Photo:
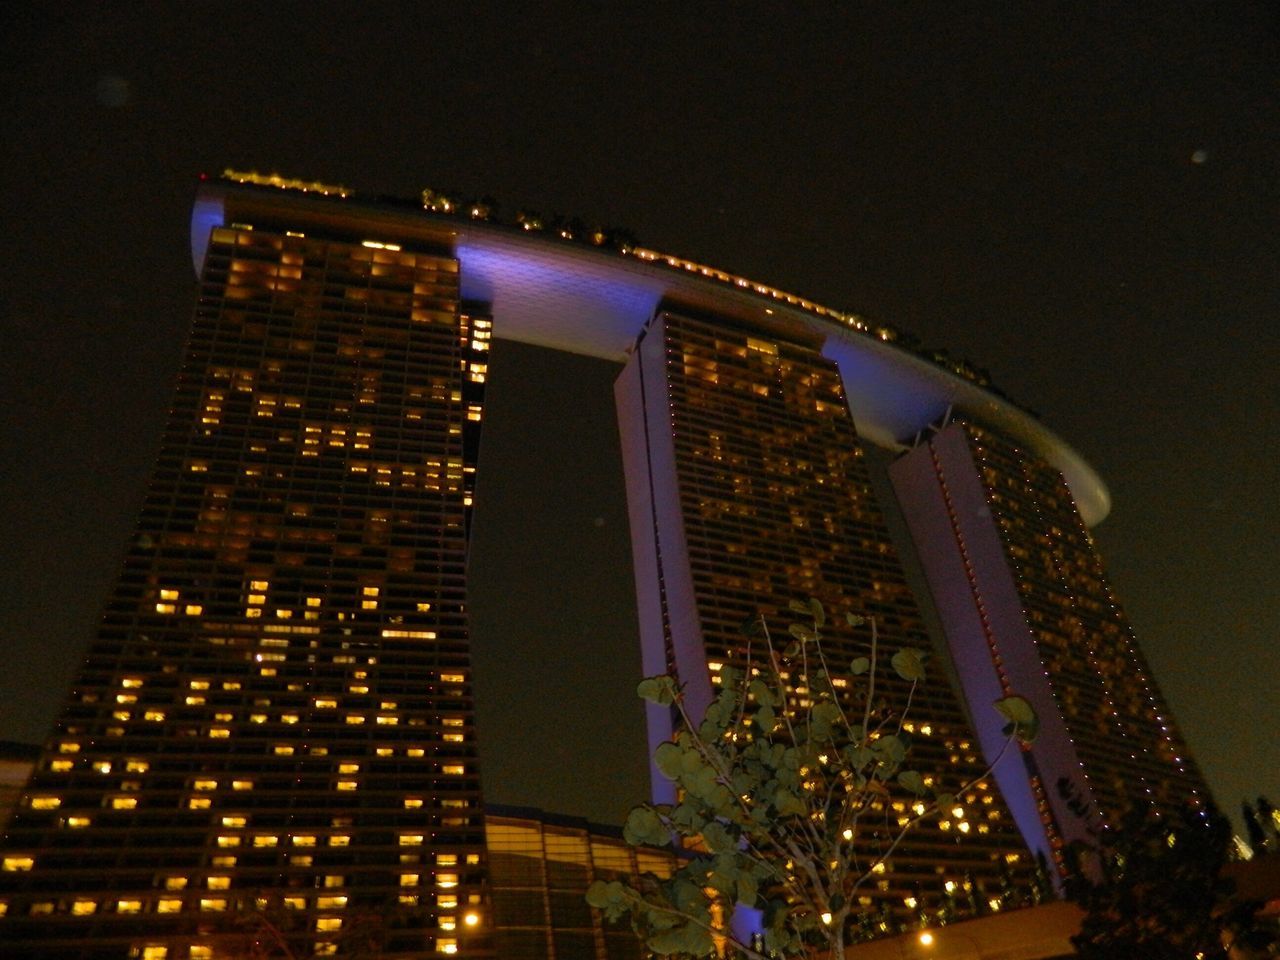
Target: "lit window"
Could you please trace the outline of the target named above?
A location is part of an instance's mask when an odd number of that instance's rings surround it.
[[[458,875],[451,873],[442,873],[437,875],[436,882],[436,886],[445,889],[451,889],[457,886],[458,882]]]
[[[315,708],[322,709],[336,708],[337,704],[337,701],[333,699],[317,699],[315,702]]]
[[[357,781],[351,780],[339,780],[337,783],[337,789],[340,791],[353,791],[358,789],[359,785]]]
[[[453,939],[439,939],[437,942],[437,950],[442,953],[451,955],[457,953],[458,949],[457,941]]]
[[[142,960],[165,960],[168,955],[168,948],[164,946],[154,945],[143,946],[141,956]]]
[[[399,844],[403,846],[406,845],[422,845],[424,838],[422,834],[401,834],[399,837]]]
[[[164,711],[158,710],[147,710],[144,714],[144,718],[149,721],[156,722],[164,721],[165,715]]]
[[[253,845],[256,847],[273,847],[277,845],[278,841],[278,837],[274,835],[256,835],[253,839]]]
[[[58,746],[59,753],[75,753],[80,751],[80,744],[75,742],[61,742]]]
[[[140,913],[142,906],[142,901],[137,899],[122,899],[117,902],[116,911],[121,914],[131,914]]]
[[[297,835],[292,838],[292,843],[297,846],[304,847],[314,847],[316,844],[316,837],[312,835]]]
[[[182,908],[183,900],[176,898],[162,898],[157,903],[157,913],[169,913],[180,912]]]
[[[221,822],[223,827],[232,828],[242,828],[246,826],[247,818],[243,816],[235,815],[230,815],[221,817]]]
[[[121,810],[131,810],[137,807],[138,801],[136,797],[128,796],[116,796],[111,799],[111,808]]]
[[[53,772],[66,772],[71,770],[74,765],[73,761],[61,759],[51,761],[49,769]]]
[[[400,885],[406,887],[415,886],[419,883],[420,875],[416,873],[405,873],[400,875]]]
[[[316,905],[317,909],[339,909],[344,908],[347,904],[349,898],[345,895],[333,895],[329,896],[321,896],[317,898]]]
[[[189,951],[189,960],[212,960],[214,955],[212,947],[207,946],[193,945]]]
[[[321,917],[316,920],[315,928],[319,932],[328,932],[337,930],[341,928],[343,923],[342,918],[332,917]]]
[[[91,824],[91,818],[83,816],[72,816],[65,819],[66,826],[73,829],[85,828]]]
[[[241,837],[232,835],[222,835],[217,838],[217,845],[221,848],[229,848],[238,847],[241,842]]]
[[[35,796],[30,798],[29,805],[32,809],[41,810],[48,810],[57,809],[61,804],[61,798],[54,796]]]
[[[225,890],[230,888],[231,881],[229,876],[210,876],[207,880],[207,888],[213,890]]]
[[[200,909],[203,911],[220,912],[226,910],[227,901],[223,898],[202,898],[199,902]]]
[[[348,714],[345,718],[345,722],[350,725],[359,725],[364,723],[366,719],[365,716],[357,714]]]
[[[350,842],[350,836],[346,835],[331,835],[328,841],[330,846],[348,846]]]
[[[254,785],[252,780],[232,780],[232,790],[252,790]]]
[[[466,774],[465,766],[454,764],[447,764],[442,766],[442,772],[446,775],[456,776]]]
[[[95,913],[98,905],[96,901],[87,899],[80,899],[73,902],[71,912],[74,915],[86,915]]]
[[[170,876],[165,879],[164,887],[168,890],[181,890],[186,888],[188,881],[187,877],[183,876]]]

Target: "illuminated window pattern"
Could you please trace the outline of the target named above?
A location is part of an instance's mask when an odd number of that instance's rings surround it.
[[[706,659],[692,668],[709,672],[713,685],[723,664],[741,662],[742,623],[762,613],[775,624],[791,622],[787,609],[791,600],[818,596],[830,610],[846,610],[877,619],[883,649],[930,646],[874,493],[836,367],[813,348],[717,322],[664,313],[654,320],[635,349],[619,386],[620,418],[633,425],[623,431],[649,447],[626,452],[628,469],[650,471],[652,527],[633,531],[633,540],[649,537],[662,593],[647,623],[661,623],[668,667],[680,670],[679,650],[704,650]],[[971,817],[957,818],[946,826],[927,821],[908,835],[869,897],[905,917],[903,898],[920,888],[933,904],[943,897],[941,870],[953,878],[969,874],[997,889],[1005,856],[1016,853],[1023,868],[1029,864],[1020,837],[1000,798],[985,784],[961,798],[968,808],[985,805],[992,815],[979,830]],[[960,786],[984,770],[956,696],[939,666],[915,696],[911,715],[917,727],[911,765],[942,785]],[[846,663],[866,652],[866,637],[839,625],[828,631],[834,661]],[[876,682],[891,703],[905,703],[905,684],[884,669]],[[882,811],[886,831],[909,817],[905,809]],[[797,686],[794,705],[803,706],[805,692]]]
[[[342,915],[396,900],[408,862],[425,892],[435,890],[437,852],[455,856],[447,880],[462,905],[482,911],[483,847],[465,611],[465,564],[491,320],[459,309],[457,261],[395,243],[324,239],[316,229],[278,231],[259,221],[253,229],[214,229],[185,358],[162,448],[119,582],[54,737],[7,832],[0,892],[7,907],[0,936],[20,954],[26,937],[99,938],[117,955],[193,956],[181,935],[216,930],[244,901],[278,885],[308,917],[297,954],[323,953],[343,931]],[[461,910],[450,910],[448,935],[465,955],[488,935],[464,925]],[[432,915],[394,949],[433,951],[440,931]],[[56,928],[29,921],[35,903],[61,918]]]
[[[1010,577],[1020,604],[1019,629],[1032,636],[1043,671],[1042,683],[1061,716],[1080,777],[1102,818],[1113,816],[1133,802],[1150,802],[1173,809],[1209,798],[1201,774],[1188,752],[1108,580],[1099,554],[1060,472],[998,432],[969,422],[956,422],[911,455],[949,506],[952,489],[976,483],[1002,552],[1003,566],[996,570],[970,561],[964,540],[978,536],[953,516],[951,525],[961,552],[958,558],[980,610],[997,591],[1000,579]],[[1071,825],[1056,822],[1052,809],[1063,805],[1044,791],[1056,788],[1053,782],[1037,786],[1041,815],[1053,843],[1060,842]],[[1003,671],[1002,650],[994,638],[987,639],[997,671]]]

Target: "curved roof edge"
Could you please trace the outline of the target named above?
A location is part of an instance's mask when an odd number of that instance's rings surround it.
[[[823,341],[823,353],[839,365],[857,429],[868,441],[890,449],[903,449],[919,433],[954,409],[1006,433],[1062,472],[1087,526],[1101,522],[1110,511],[1110,494],[1100,475],[1069,444],[1030,413],[989,388],[895,344],[887,329],[873,328],[856,315],[837,311],[759,283],[643,248],[623,253],[504,226],[430,213],[419,208],[304,195],[281,189],[217,181],[201,183],[193,208],[191,226],[192,255],[197,275],[201,272],[212,228],[230,223],[290,224],[360,234],[370,241],[411,242],[450,252],[459,260],[463,298],[491,303],[495,336],[621,362],[659,304],[697,309],[775,329],[802,331]]]

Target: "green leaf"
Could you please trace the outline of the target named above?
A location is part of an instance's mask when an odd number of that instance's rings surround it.
[[[897,765],[905,759],[906,753],[906,745],[897,735],[888,735],[877,739],[871,744],[871,749],[881,761],[893,765]]]
[[[637,693],[642,699],[662,705],[670,705],[674,703],[677,692],[675,681],[669,675],[660,675],[644,679],[637,686]]]
[[[1039,723],[1038,718],[1032,705],[1023,697],[1012,695],[995,701],[995,707],[1014,727],[1014,732],[1020,741],[1028,743],[1032,742],[1038,733]]]
[[[670,836],[655,811],[646,806],[637,806],[630,811],[624,826],[624,838],[631,846],[664,846],[668,844]]]
[[[911,648],[904,648],[893,655],[891,662],[893,667],[900,677],[908,681],[917,682],[925,678],[924,667],[926,655],[917,649]]]
[[[816,632],[810,628],[802,624],[792,624],[789,628],[790,635],[803,643],[812,643],[818,639]]]
[[[928,790],[920,773],[913,771],[903,771],[898,774],[897,780],[902,786],[918,796],[924,795]]]
[[[791,792],[786,790],[779,790],[774,799],[774,804],[778,817],[797,815],[804,815],[807,811],[803,802]]]
[[[802,615],[810,615],[810,602],[794,599],[789,602],[789,609],[793,612]]]
[[[867,766],[873,761],[875,756],[871,750],[865,746],[858,744],[851,744],[843,748],[842,753],[846,761],[853,770],[857,771]]]
[[[737,840],[723,825],[713,820],[702,829],[702,836],[709,850],[716,854],[736,852],[737,847]]]
[[[776,724],[776,715],[772,706],[764,705],[755,713],[754,720],[764,734],[771,734]]]
[[[824,608],[819,600],[815,598],[810,598],[808,602],[808,608],[816,627],[820,628],[825,625],[826,620]]]
[[[646,938],[646,944],[655,954],[666,956],[677,954],[693,956],[703,956],[710,952],[714,946],[710,933],[695,924],[687,922]]]
[[[621,888],[621,884],[616,881],[608,882],[597,880],[590,885],[586,893],[587,903],[594,908],[604,909],[617,898],[611,893],[611,887]]]
[[[821,701],[813,706],[810,716],[813,727],[813,735],[820,740],[825,740],[831,737],[833,725],[839,722],[841,715],[840,708],[832,701]]]
[[[863,617],[850,613],[845,613],[845,620],[847,625],[854,628],[861,626],[866,622]]]
[[[778,699],[770,687],[761,678],[755,678],[750,683],[748,689],[750,696],[754,699],[756,703],[762,706],[774,706],[778,705]]]
[[[672,742],[665,742],[658,747],[654,754],[654,762],[661,773],[670,780],[676,780],[682,771],[681,763],[683,752],[679,746]]]
[[[866,673],[870,668],[870,660],[866,657],[857,657],[852,662],[850,666],[850,673],[855,676],[859,676]]]

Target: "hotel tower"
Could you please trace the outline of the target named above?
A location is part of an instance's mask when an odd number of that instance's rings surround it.
[[[741,622],[809,596],[876,620],[885,647],[936,647],[939,661],[912,708],[913,764],[948,790],[975,777],[997,749],[989,702],[1011,689],[1035,701],[1046,733],[1031,752],[1010,753],[942,819],[912,832],[866,892],[868,916],[887,918],[954,897],[995,901],[1040,850],[1051,857],[1079,828],[1055,790],[1064,777],[1097,819],[1130,802],[1206,803],[1208,797],[1104,577],[1086,528],[1108,512],[1106,486],[1070,447],[968,365],[907,346],[896,331],[715,268],[529,219],[502,226],[483,204],[457,206],[429,191],[423,205],[359,198],[345,188],[231,172],[200,185],[191,224],[198,284],[192,329],[148,492],[100,625],[0,846],[0,954],[63,960],[200,960],[260,956],[488,957],[505,953],[493,920],[475,741],[467,628],[466,557],[490,341],[494,335],[621,363],[616,390],[646,673],[674,670],[695,700],[709,696],[722,665],[734,662]],[[914,545],[892,539],[864,444],[902,454],[890,472]],[[900,558],[903,549],[919,554],[946,636],[931,642]],[[519,956],[637,957],[628,938],[584,936]],[[651,744],[671,735],[669,713],[650,711]],[[867,641],[852,630],[831,642],[851,656]],[[890,804],[886,825],[911,814]]]

